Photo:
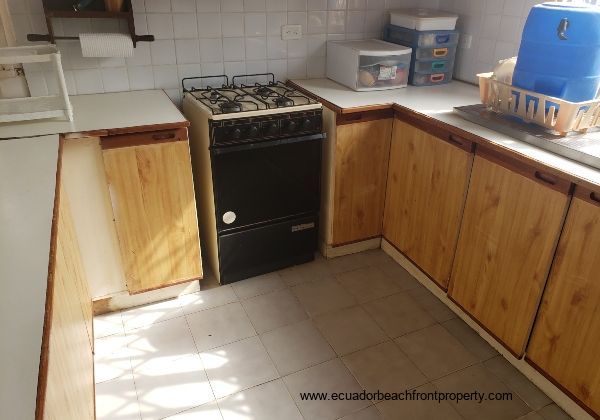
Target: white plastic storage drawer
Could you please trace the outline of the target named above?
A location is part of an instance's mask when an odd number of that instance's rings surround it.
[[[411,58],[411,48],[378,40],[364,40],[362,41],[329,41],[327,47],[327,77],[335,81],[358,91],[371,90],[380,90],[407,87]]]
[[[410,29],[414,29],[420,31],[449,30],[455,30],[458,15],[451,13],[436,10],[420,8],[408,8],[390,11],[390,24]]]

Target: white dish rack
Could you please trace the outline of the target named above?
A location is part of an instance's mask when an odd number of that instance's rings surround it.
[[[30,63],[50,63],[55,76],[58,88],[58,94],[54,95],[18,98],[0,99],[0,123],[45,118],[64,118],[73,121],[73,110],[69,98],[63,71],[60,52],[54,45],[37,45],[35,46],[28,46],[0,48],[0,65],[18,65]]]
[[[494,79],[492,73],[478,74],[481,100],[486,106],[490,107],[493,111],[518,117],[527,122],[533,123],[558,132],[564,135],[572,131],[584,133],[589,129],[600,125],[600,99],[576,103],[552,97],[516,87]]]

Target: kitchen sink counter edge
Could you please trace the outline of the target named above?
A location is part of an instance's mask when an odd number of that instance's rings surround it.
[[[375,91],[357,92],[328,79],[307,79],[305,80],[290,80],[290,84],[320,100],[324,105],[347,118],[351,118],[350,114],[389,110],[393,109],[398,114],[419,123],[433,125],[474,142],[483,145],[512,157],[536,162],[546,170],[566,177],[572,182],[590,188],[600,187],[600,170],[560,156],[514,138],[463,119],[453,112],[453,108],[481,103],[479,90],[476,86],[456,80],[449,84],[429,87],[416,87],[410,86],[406,88]]]

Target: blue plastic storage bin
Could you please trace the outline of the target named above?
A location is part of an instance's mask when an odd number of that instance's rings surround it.
[[[531,10],[525,25],[513,79],[513,85],[525,89],[574,102],[580,102],[595,99],[600,91],[600,7],[582,4],[550,2],[534,6]]]

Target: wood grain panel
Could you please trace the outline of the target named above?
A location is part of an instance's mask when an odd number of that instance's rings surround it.
[[[197,220],[189,150],[187,140],[167,143],[102,150],[120,248],[129,292],[138,293],[202,277]]]
[[[475,157],[471,179],[449,290],[450,297],[516,355],[521,357],[531,329],[548,273],[569,200],[567,195],[543,185],[529,178],[479,156]]]
[[[93,355],[90,345],[91,331],[91,299],[82,286],[86,282],[67,198],[63,190],[61,194],[57,233],[56,251],[54,265],[53,300],[47,362],[48,366],[43,413],[43,419],[95,419]]]
[[[600,417],[600,242],[600,206],[575,197],[570,208],[540,309],[525,356],[539,369],[551,378],[569,393]]]
[[[472,154],[399,120],[395,120],[391,147],[383,231],[384,237],[423,270],[442,288],[447,289],[459,232],[473,158]]]
[[[332,222],[332,239],[333,245],[340,245],[376,237],[381,235],[392,126],[393,120],[387,119],[337,126],[335,150],[334,188]]]

